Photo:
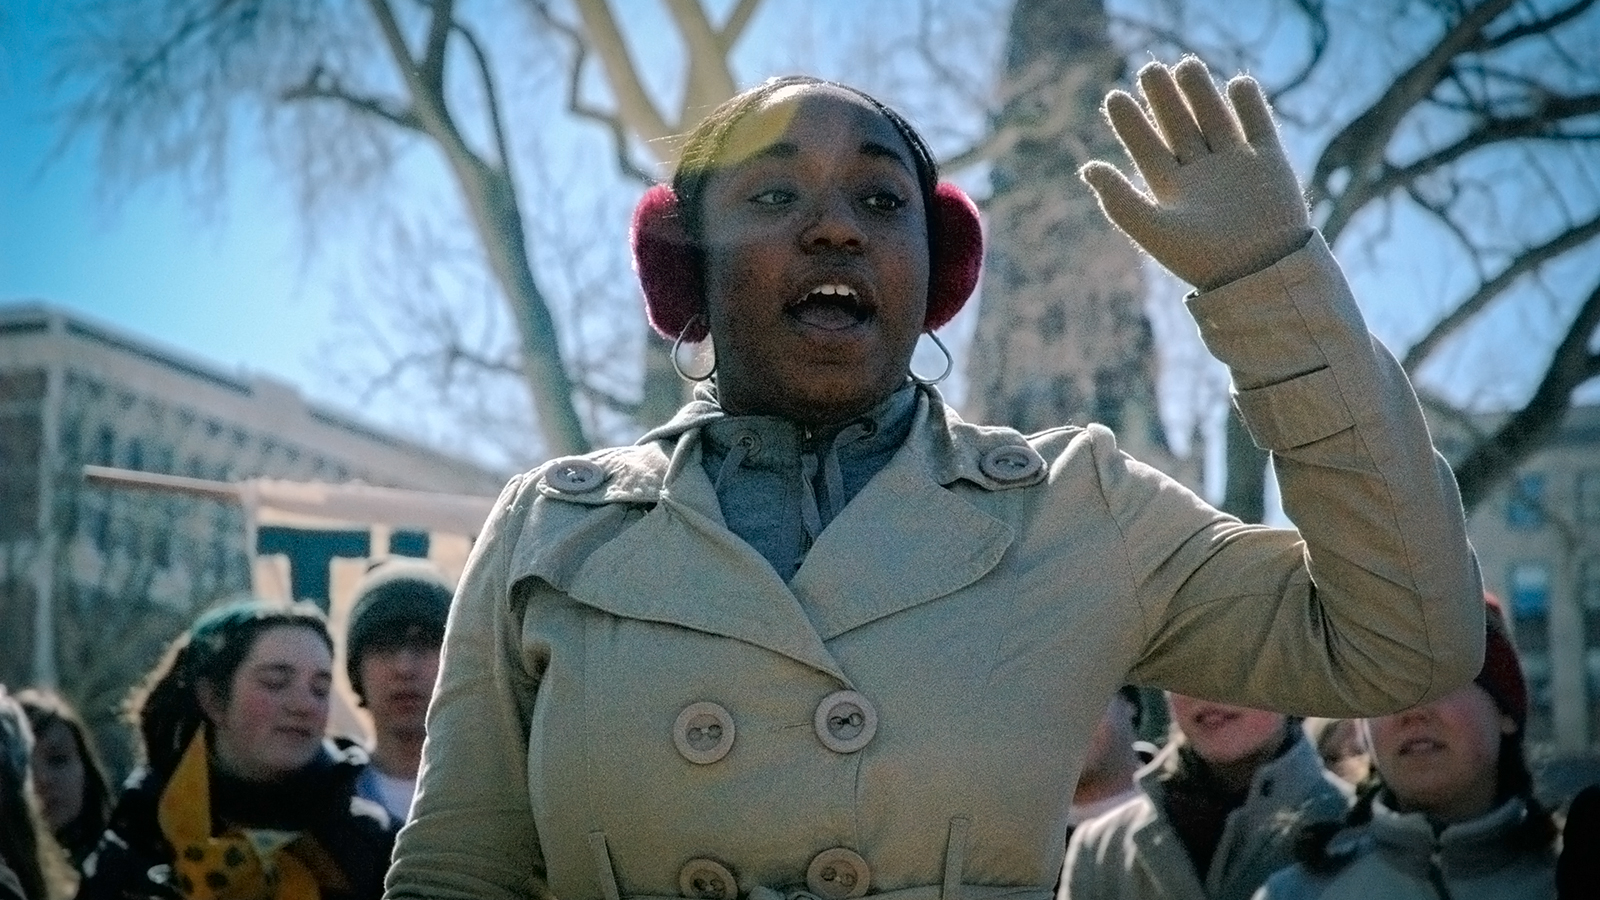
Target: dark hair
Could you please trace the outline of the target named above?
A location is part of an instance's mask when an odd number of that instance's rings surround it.
[[[129,697],[129,712],[139,729],[148,766],[162,780],[169,777],[196,730],[206,721],[197,693],[204,684],[227,695],[238,669],[262,633],[277,627],[303,627],[319,636],[332,654],[333,644],[323,612],[305,601],[286,605],[252,598],[231,603],[203,614],[189,630],[174,641],[140,687]]]
[[[1497,804],[1519,796],[1525,804],[1527,814],[1511,833],[1508,843],[1517,852],[1532,852],[1552,846],[1559,833],[1553,814],[1535,797],[1532,774],[1527,764],[1521,731],[1501,737],[1497,774]],[[1375,800],[1389,791],[1380,771],[1375,765],[1357,790],[1356,801],[1343,818],[1325,822],[1309,822],[1301,825],[1294,841],[1294,858],[1311,872],[1327,874],[1337,871],[1354,858],[1354,846],[1329,851],[1332,839],[1340,832],[1371,822]]]
[[[16,698],[26,713],[36,741],[42,737],[47,729],[58,725],[67,729],[72,738],[84,771],[82,808],[76,817],[55,831],[55,837],[75,864],[79,864],[94,849],[110,817],[113,801],[110,782],[91,733],[76,709],[59,692],[46,688],[29,688],[18,692]]]
[[[70,893],[66,888],[69,878],[65,861],[41,816],[37,799],[30,783],[33,736],[23,709],[0,685],[0,860],[12,870],[27,900],[45,900]]]
[[[934,194],[938,181],[937,161],[927,143],[905,117],[870,94],[845,84],[805,75],[788,75],[771,78],[724,101],[695,126],[686,137],[671,183],[690,239],[696,250],[696,266],[703,265],[703,253],[700,249],[703,235],[702,203],[706,187],[718,168],[729,137],[743,118],[781,90],[798,86],[831,87],[861,98],[890,122],[908,146],[928,221],[927,231],[931,254],[935,242]]]

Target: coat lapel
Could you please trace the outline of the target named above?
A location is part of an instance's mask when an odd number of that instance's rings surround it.
[[[759,552],[724,527],[713,488],[700,465],[697,441],[689,437],[679,442],[657,504],[642,518],[590,554],[565,590],[577,601],[615,615],[670,624],[741,640],[789,657],[849,683],[793,594]]]
[[[996,565],[1013,539],[1012,528],[935,482],[914,433],[900,453],[861,490],[821,534],[790,584],[825,641],[852,629],[953,592],[976,581]]]
[[[825,529],[790,583],[786,585],[759,552],[726,528],[714,490],[701,465],[699,440],[693,430],[679,439],[664,472],[643,480],[662,485],[658,496],[629,484],[608,485],[607,492],[585,503],[655,502],[646,514],[589,554],[563,589],[577,601],[615,615],[668,623],[741,640],[779,653],[851,683],[823,643],[853,629],[967,587],[996,566],[1013,540],[1013,529],[940,484],[940,477],[985,482],[982,475],[964,473],[959,463],[996,442],[1018,443],[1014,432],[982,436],[969,447],[950,447],[943,420],[930,424],[925,400],[904,446]]]

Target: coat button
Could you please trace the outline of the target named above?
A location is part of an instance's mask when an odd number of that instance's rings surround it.
[[[673,735],[674,743],[681,755],[691,762],[702,765],[714,763],[726,756],[734,743],[735,729],[733,718],[724,707],[714,702],[700,701],[685,707],[676,719]]]
[[[822,851],[813,858],[807,869],[806,882],[810,891],[824,900],[847,900],[865,895],[869,889],[870,871],[865,860],[858,854],[846,848],[837,847]]]
[[[1023,445],[1007,445],[990,449],[980,458],[979,467],[983,473],[994,480],[1004,482],[1013,482],[1031,478],[1043,468],[1043,459],[1034,449]]]
[[[733,874],[727,867],[712,859],[702,857],[689,860],[681,869],[678,878],[679,889],[682,896],[699,900],[734,900],[737,894],[737,883]]]
[[[830,749],[839,753],[850,753],[860,750],[872,740],[877,726],[877,715],[871,703],[860,693],[850,690],[842,690],[829,695],[820,702],[814,714],[814,727],[821,742]]]
[[[573,494],[585,493],[601,486],[609,478],[609,473],[595,462],[579,457],[566,457],[550,463],[544,474],[544,482],[553,489],[562,493]]]

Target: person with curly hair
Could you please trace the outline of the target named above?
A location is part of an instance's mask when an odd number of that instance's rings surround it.
[[[389,861],[395,827],[381,806],[358,796],[355,785],[368,760],[360,746],[326,738],[334,647],[322,611],[308,603],[282,604],[252,599],[234,602],[205,613],[175,641],[130,702],[141,736],[146,762],[123,791],[97,849],[86,862],[79,900],[371,900],[378,897]]]

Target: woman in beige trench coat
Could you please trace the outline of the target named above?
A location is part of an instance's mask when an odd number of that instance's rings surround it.
[[[819,900],[1046,900],[1060,871],[1069,803],[1085,743],[1107,697],[1125,681],[1306,715],[1360,716],[1425,702],[1471,679],[1482,658],[1481,590],[1451,473],[1435,453],[1404,373],[1371,337],[1323,240],[1314,232],[1258,86],[1238,77],[1222,96],[1198,60],[1141,71],[1143,103],[1116,91],[1106,111],[1150,191],[1143,195],[1105,162],[1083,172],[1112,222],[1198,291],[1187,301],[1210,350],[1231,368],[1238,407],[1273,461],[1293,530],[1240,524],[1162,474],[1123,455],[1104,427],[1065,427],[1033,435],[965,423],[908,370],[915,340],[945,322],[971,291],[981,251],[975,211],[959,192],[938,182],[927,147],[901,117],[856,90],[801,77],[771,81],[728,102],[691,134],[673,185],[652,190],[636,215],[635,252],[654,325],[686,342],[712,337],[716,378],[673,420],[631,446],[551,462],[510,482],[482,532],[452,608],[412,822],[399,837],[388,897]]]

